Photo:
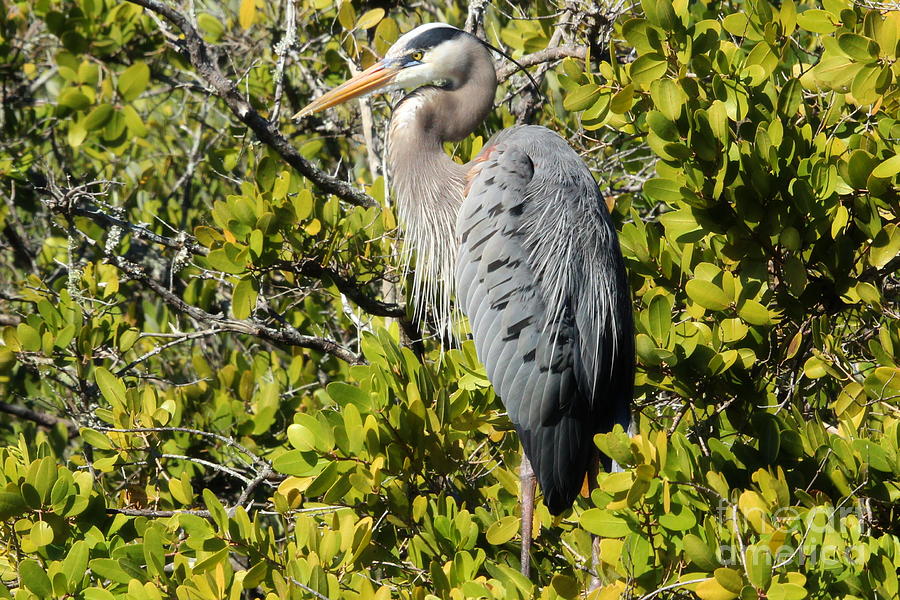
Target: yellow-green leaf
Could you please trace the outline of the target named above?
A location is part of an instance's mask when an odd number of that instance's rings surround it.
[[[250,28],[254,23],[256,19],[257,13],[256,0],[241,0],[239,11],[239,24],[245,30]]]
[[[636,85],[640,85],[649,84],[655,80],[659,79],[666,73],[667,67],[667,63],[664,57],[657,53],[649,53],[638,57],[631,66],[630,73],[632,82]]]
[[[520,522],[519,516],[509,515],[493,523],[488,529],[486,533],[487,542],[493,545],[500,545],[505,543],[512,539],[518,530]]]
[[[887,159],[874,168],[872,172],[872,175],[879,178],[891,178],[900,173],[900,153]]]
[[[139,96],[146,88],[149,82],[150,70],[148,66],[143,62],[137,62],[129,67],[119,75],[118,82],[118,89],[124,101],[130,102]]]
[[[378,24],[385,15],[385,10],[381,8],[374,8],[366,12],[360,17],[356,23],[356,29],[362,30],[366,30]]]
[[[599,536],[609,538],[622,537],[628,534],[629,530],[628,523],[621,517],[614,515],[608,510],[597,508],[592,508],[583,513],[581,519],[581,524],[584,529]]]
[[[52,586],[48,574],[38,562],[32,559],[25,559],[19,563],[18,569],[19,575],[19,582],[26,588],[35,594],[40,597],[49,597],[52,592]]]
[[[691,279],[685,286],[685,291],[692,300],[701,306],[708,309],[717,311],[723,310],[729,306],[731,302],[722,289],[712,282],[699,279]]]
[[[97,367],[95,370],[95,380],[104,398],[115,408],[124,408],[126,389],[124,382],[103,367]]]

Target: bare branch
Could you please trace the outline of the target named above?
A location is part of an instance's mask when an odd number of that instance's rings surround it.
[[[49,428],[53,428],[61,423],[65,425],[69,431],[72,436],[76,431],[75,427],[71,423],[64,419],[48,414],[35,411],[22,406],[14,405],[0,401],[0,412],[16,416],[34,422],[43,427]]]
[[[215,328],[192,333],[186,333],[181,335],[175,340],[168,342],[149,351],[117,370],[116,375],[121,376],[138,364],[150,358],[159,354],[168,348],[190,340],[196,339],[219,333],[221,331]]]
[[[295,262],[279,261],[275,266],[280,269],[291,271],[299,275],[320,279],[327,278],[348,298],[368,313],[377,316],[396,318],[402,319],[407,315],[404,307],[398,304],[388,303],[372,298],[364,294],[355,280],[345,277],[332,268],[326,267],[315,261],[305,260],[301,262]]]
[[[205,518],[211,518],[210,512],[206,510],[161,510],[124,508],[120,509],[116,508],[106,508],[107,514],[120,514],[128,516],[140,516],[152,518],[166,518],[183,514],[187,514],[199,516]]]
[[[254,463],[265,462],[260,457],[241,444],[229,437],[214,433],[196,429],[183,427],[146,427],[124,428],[116,428],[100,426],[92,427],[100,431],[122,433],[137,433],[172,432],[187,433],[215,439],[237,450],[249,458]]]
[[[301,334],[295,328],[288,326],[277,328],[268,327],[252,319],[242,320],[230,319],[222,315],[209,313],[195,306],[189,304],[147,274],[142,267],[119,256],[107,254],[106,258],[131,278],[140,282],[157,294],[164,302],[178,311],[204,323],[215,326],[220,330],[251,335],[274,343],[302,347],[324,352],[352,364],[365,364],[365,360],[331,339]]]
[[[523,67],[529,67],[549,62],[560,60],[568,57],[582,59],[586,57],[587,47],[568,45],[555,47],[547,48],[531,54],[526,55],[515,60]],[[519,70],[517,65],[509,64],[498,69],[498,79],[501,83],[506,81]]]

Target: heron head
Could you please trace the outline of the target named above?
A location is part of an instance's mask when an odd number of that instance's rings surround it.
[[[385,56],[370,67],[317,99],[291,117],[295,119],[371,93],[413,88],[427,84],[435,84],[452,88],[459,84],[466,74],[472,50],[469,47],[482,49],[476,38],[457,28],[443,23],[435,23],[420,26],[403,35],[390,47]]]

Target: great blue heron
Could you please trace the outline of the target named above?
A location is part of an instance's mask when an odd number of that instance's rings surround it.
[[[520,438],[524,451],[522,462],[522,571],[528,575],[535,478],[539,481],[547,508],[556,516],[570,507],[600,455],[592,438],[619,423],[627,429],[633,386],[634,362],[633,328],[629,289],[617,236],[596,182],[578,154],[557,134],[541,126],[516,126],[495,134],[471,163],[458,164],[445,154],[442,143],[460,141],[474,131],[492,108],[498,81],[489,48],[476,37],[444,23],[419,26],[399,38],[380,61],[302,109],[294,119],[373,92],[415,88],[394,107],[388,135],[389,164],[399,214],[407,244],[415,258],[413,300],[420,316],[425,309],[436,315],[443,333],[451,330],[451,296],[468,316],[478,355]]]

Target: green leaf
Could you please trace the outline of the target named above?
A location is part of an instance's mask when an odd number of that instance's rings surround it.
[[[689,298],[701,306],[708,309],[718,311],[723,310],[729,306],[731,302],[722,289],[712,282],[699,279],[692,279],[685,284],[685,291]]]
[[[671,531],[686,531],[693,528],[697,523],[696,517],[690,507],[683,505],[673,506],[672,510],[659,516],[659,524],[663,527]]]
[[[844,53],[855,60],[866,62],[874,61],[878,56],[879,50],[877,44],[873,41],[860,35],[853,33],[843,33],[837,37],[838,45]]]
[[[626,21],[622,27],[622,34],[629,44],[637,50],[641,54],[651,52],[655,50],[654,45],[651,43],[649,30],[651,27],[647,20],[640,18],[634,18]]]
[[[657,53],[650,53],[639,56],[631,65],[630,74],[632,82],[636,85],[643,85],[648,84],[663,77],[667,70],[667,63],[664,57]]]
[[[162,536],[158,526],[147,526],[144,532],[142,548],[145,562],[149,575],[161,577],[165,575],[164,571],[165,561],[165,555],[162,543]]]
[[[146,126],[137,111],[131,105],[127,105],[121,108],[120,114],[128,130],[132,136],[140,138],[147,136],[149,132]]]
[[[107,436],[100,432],[89,428],[80,428],[79,434],[83,442],[92,446],[98,449],[108,450],[114,447],[111,441]]]
[[[251,277],[246,277],[239,280],[234,286],[232,294],[232,313],[236,319],[247,319],[251,314],[256,305],[258,294],[255,288],[255,282]]]
[[[20,346],[21,346],[24,351],[33,352],[38,352],[41,348],[41,336],[37,330],[26,323],[22,322],[17,325],[16,330],[16,337]]]
[[[29,590],[35,594],[42,597],[49,597],[52,593],[52,589],[51,582],[47,573],[41,565],[36,561],[32,559],[25,559],[19,563],[18,570],[20,583]]]
[[[752,27],[748,17],[744,12],[739,11],[726,14],[722,20],[722,27],[729,33],[735,36],[742,37],[748,36],[748,33],[753,33]]]
[[[651,97],[657,109],[670,120],[674,121],[678,119],[681,113],[686,100],[686,96],[681,87],[671,79],[665,78],[651,82],[650,89]]]
[[[751,584],[758,590],[764,591],[768,589],[772,578],[772,571],[773,563],[771,551],[768,546],[762,543],[748,546],[745,552],[745,560],[747,576]]]
[[[602,92],[594,103],[582,113],[581,117],[582,125],[586,130],[593,130],[598,129],[604,125],[609,115],[609,111],[612,95],[607,92]]]
[[[779,59],[772,47],[765,41],[759,41],[748,55],[745,61],[745,66],[758,65],[763,69],[764,77],[768,78],[778,65]]]
[[[368,394],[358,387],[342,382],[332,382],[325,387],[329,396],[340,406],[346,406],[351,404],[366,414],[372,410],[372,399]]]
[[[88,113],[83,122],[84,128],[88,131],[92,131],[105,126],[112,116],[114,110],[111,104],[101,104]]]
[[[738,597],[737,594],[725,588],[714,578],[711,578],[698,584],[694,590],[695,594],[702,600],[731,600]]]
[[[863,189],[867,186],[868,179],[878,161],[871,154],[864,150],[859,149],[851,152],[847,162],[847,174],[845,179],[848,184],[855,189]]]
[[[876,90],[876,86],[881,70],[878,66],[866,65],[859,69],[851,83],[850,90],[858,104],[869,104],[875,101],[878,97]]]
[[[225,249],[217,249],[210,252],[204,259],[206,263],[211,269],[231,274],[242,274],[246,269],[244,264],[239,264],[229,256]]]
[[[772,583],[766,592],[766,596],[767,600],[801,600],[807,596],[807,592],[803,586],[795,583]]]
[[[359,18],[356,24],[356,29],[361,30],[366,30],[376,26],[384,17],[386,11],[382,8],[375,8],[367,11]]]
[[[521,521],[519,517],[513,515],[509,515],[493,523],[488,529],[486,533],[487,542],[493,545],[500,545],[505,543],[512,539],[518,531]]]
[[[122,380],[103,367],[95,367],[95,380],[104,398],[109,402],[112,407],[124,410],[126,397],[126,387]]]
[[[630,529],[626,520],[618,516],[607,510],[598,508],[592,508],[584,512],[581,517],[581,526],[589,532],[604,538],[612,538],[623,537],[629,533]]]
[[[29,533],[29,537],[34,544],[38,547],[42,547],[52,543],[54,536],[51,526],[45,521],[39,521],[32,527]]]
[[[288,426],[287,433],[288,439],[291,445],[296,449],[302,452],[308,452],[316,449],[316,440],[315,433],[311,430],[303,425],[295,423]]]
[[[672,325],[672,298],[664,294],[658,294],[651,299],[648,309],[649,325],[649,330],[654,339],[661,345],[665,343]]]
[[[791,117],[796,114],[802,101],[803,88],[799,79],[791,78],[784,84],[779,93],[777,105],[778,110],[783,116]]]
[[[132,577],[122,568],[117,560],[108,558],[100,558],[89,561],[90,568],[93,574],[105,579],[119,583],[128,584]]]
[[[109,590],[94,587],[84,590],[83,594],[84,600],[116,600],[116,597]]]
[[[673,31],[679,22],[672,4],[671,0],[642,0],[641,3],[648,21],[654,25],[658,26],[665,31]]]
[[[197,17],[197,23],[203,33],[207,34],[203,36],[207,41],[214,42],[218,41],[224,33],[225,29],[224,25],[218,18],[207,12],[200,12]]]
[[[715,554],[703,540],[696,535],[690,533],[685,535],[682,541],[686,557],[692,562],[705,571],[711,571],[718,567],[719,563],[716,558]]]
[[[136,62],[119,75],[118,84],[119,91],[124,101],[130,102],[137,98],[146,89],[149,82],[150,74],[150,70],[147,64],[143,62]]]
[[[302,452],[299,450],[291,450],[279,455],[273,460],[273,468],[277,471],[286,475],[303,476],[308,476],[317,473],[318,455],[314,452]]]
[[[803,368],[804,375],[811,379],[821,378],[827,374],[826,363],[817,357],[813,356],[805,361]]]
[[[576,579],[562,574],[554,574],[551,580],[551,586],[556,593],[562,598],[567,599],[573,599],[579,597],[581,590],[579,583]],[[607,556],[604,562],[610,562]]]
[[[880,178],[891,178],[900,173],[900,153],[889,158],[882,162],[872,170],[872,176]]]
[[[67,88],[59,95],[57,101],[58,105],[66,107],[75,110],[85,110],[91,103],[89,98],[76,88]]]
[[[11,518],[19,516],[26,512],[27,506],[20,492],[18,491],[0,491],[0,521],[4,521]]]
[[[577,88],[572,92],[566,95],[563,102],[563,106],[567,111],[574,112],[580,111],[592,105],[596,100],[600,94],[602,88],[595,84],[586,84]]]
[[[83,540],[79,540],[73,544],[66,554],[62,564],[61,572],[63,573],[67,581],[67,589],[71,591],[77,589],[77,585],[84,578],[87,567],[89,556],[89,545]]]
[[[740,573],[736,570],[725,567],[720,567],[714,571],[715,580],[722,585],[722,587],[737,595],[743,587],[743,579]]]
[[[835,31],[838,26],[833,16],[828,11],[817,9],[809,9],[797,15],[797,24],[802,28],[813,33],[829,34]]]
[[[353,6],[351,0],[343,0],[338,11],[338,20],[340,24],[345,30],[350,31],[354,29],[356,22],[356,14]]]
[[[634,91],[632,85],[627,85],[613,95],[609,102],[609,110],[615,114],[623,114],[631,108],[634,100]]]
[[[84,141],[87,135],[87,130],[84,125],[85,118],[80,120],[70,122],[67,134],[67,143],[73,148],[79,147]]]
[[[677,182],[669,179],[659,178],[654,178],[645,182],[643,188],[643,192],[651,201],[664,203],[674,207],[682,198],[681,185]]]
[[[746,322],[751,325],[763,326],[771,324],[769,312],[766,307],[757,301],[748,299],[743,301],[738,308],[738,315]]]
[[[869,252],[869,262],[877,268],[881,269],[900,254],[900,228],[894,223],[889,223],[881,230],[876,235],[872,242]]]
[[[681,243],[689,243],[696,242],[705,237],[706,233],[694,217],[690,208],[683,208],[678,210],[664,213],[659,216],[659,220],[662,224],[664,228],[666,236],[673,241]]]

